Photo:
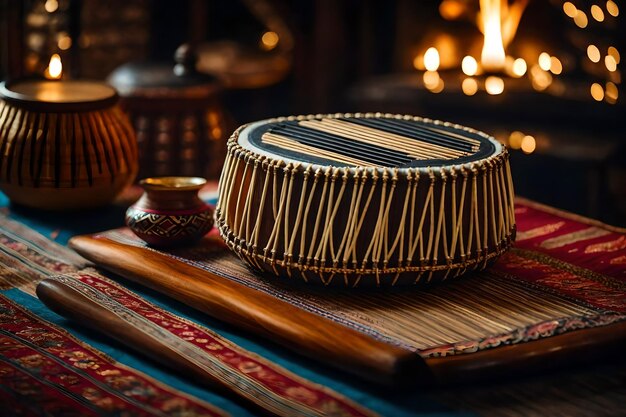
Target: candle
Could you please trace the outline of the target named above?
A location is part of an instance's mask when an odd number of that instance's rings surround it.
[[[49,64],[44,73],[45,78],[52,80],[60,79],[62,75],[63,65],[60,56],[57,54],[53,54],[50,59]]]

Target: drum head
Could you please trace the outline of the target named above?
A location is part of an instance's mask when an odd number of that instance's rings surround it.
[[[311,163],[320,165],[401,168],[454,165],[464,164],[483,159],[495,153],[497,144],[486,135],[470,129],[446,123],[435,122],[415,117],[393,116],[358,117],[349,115],[341,117],[318,117],[279,121],[266,121],[252,124],[241,132],[239,144],[254,151],[280,157],[294,162]]]

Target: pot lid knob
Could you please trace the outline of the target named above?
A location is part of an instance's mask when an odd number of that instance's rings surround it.
[[[193,74],[197,74],[196,65],[198,60],[198,56],[194,48],[190,44],[186,43],[179,46],[176,50],[174,55],[174,59],[176,63],[174,67],[174,74],[180,77],[187,76]]]

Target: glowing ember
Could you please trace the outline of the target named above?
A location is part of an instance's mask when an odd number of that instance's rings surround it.
[[[55,80],[56,79],[60,79],[62,75],[62,70],[63,68],[60,56],[57,54],[53,54],[51,57],[48,68],[45,70],[44,75],[47,79]]]
[[[424,65],[427,71],[435,71],[439,68],[440,62],[440,58],[438,50],[434,47],[430,47],[424,54]]]

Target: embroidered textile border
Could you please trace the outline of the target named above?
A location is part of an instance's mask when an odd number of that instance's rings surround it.
[[[322,415],[333,409],[345,416],[374,415],[371,411],[361,407],[334,391],[301,378],[281,367],[263,359],[227,341],[208,329],[201,327],[156,307],[103,277],[99,275],[99,284],[117,288],[118,293],[125,291],[126,297],[133,296],[135,305],[140,302],[151,306],[153,314],[167,315],[172,320],[184,321],[186,325],[206,334],[228,346],[236,359],[243,363],[254,358],[259,363],[263,363],[263,370],[255,381],[250,381],[250,376],[241,370],[221,364],[227,373],[241,384],[247,381],[250,389],[254,384],[258,396],[266,398],[268,402],[273,403],[276,413],[287,410],[283,415],[308,415]],[[6,277],[15,274],[22,277],[21,284],[26,286],[25,291],[32,294],[36,281],[61,273],[74,273],[87,262],[70,250],[48,240],[37,232],[0,215],[0,263],[11,261],[10,269],[0,276],[0,281],[9,282]],[[194,354],[197,359],[205,355],[217,364],[220,359],[209,349],[199,350],[195,347]],[[186,343],[183,338],[167,332],[163,333],[172,344]],[[278,379],[290,382],[289,392],[283,391],[280,385],[271,384]],[[142,318],[139,313],[132,313],[128,310],[128,314],[145,324],[149,318]],[[313,404],[309,403],[312,396],[319,400]],[[69,262],[77,262],[78,266],[65,262],[64,258]],[[263,377],[268,377],[268,381],[263,381]],[[242,395],[250,395],[241,390]],[[95,271],[89,271],[92,276]]]

